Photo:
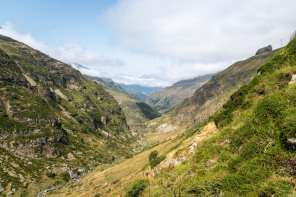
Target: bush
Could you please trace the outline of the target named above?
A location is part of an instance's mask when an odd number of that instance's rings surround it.
[[[146,186],[145,181],[146,180],[138,180],[138,181],[134,183],[133,187],[127,192],[126,196],[129,197],[137,197],[142,193]]]
[[[152,151],[149,155],[149,162],[152,162],[150,161],[155,160],[158,154],[159,153],[155,150],[156,151]]]
[[[47,172],[46,175],[48,178],[55,178],[56,174],[52,172]]]
[[[66,182],[68,182],[70,180],[70,176],[68,172],[65,172],[61,174],[62,179]]]
[[[149,161],[151,168],[154,168],[156,166],[167,157],[164,155],[160,157],[158,157],[158,153],[155,149],[155,151],[152,151],[149,155]]]
[[[154,161],[153,159],[150,163],[151,168],[153,168],[158,165],[161,161],[162,161],[167,157],[164,155],[160,157],[157,157]]]

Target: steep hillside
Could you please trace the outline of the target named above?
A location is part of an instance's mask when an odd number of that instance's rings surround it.
[[[119,158],[132,155],[131,141],[134,140],[128,128],[125,116],[115,99],[99,85],[86,79],[77,71],[69,66],[8,37],[0,36],[0,147],[0,193],[15,193],[16,195],[31,196],[35,195],[38,190],[46,188],[50,185],[60,185],[70,179],[69,172],[73,178],[78,178],[78,174],[83,174],[100,163],[110,163]]]
[[[214,75],[211,79],[195,92],[193,96],[187,99],[171,113],[175,122],[179,124],[185,124],[187,123],[192,124],[196,124],[204,120],[208,117],[214,113],[226,102],[230,95],[240,87],[245,84],[251,81],[251,80],[256,73],[257,68],[272,58],[276,51],[272,51],[251,57],[243,61],[240,61],[235,63],[221,72]]]
[[[79,182],[51,194],[57,196],[171,196],[295,196],[296,181],[295,177],[296,169],[296,158],[295,154],[296,140],[295,126],[296,116],[296,39],[294,39],[286,47],[275,54],[273,58],[258,68],[258,74],[248,83],[244,85],[232,94],[224,105],[213,116],[182,134],[173,139],[169,139],[149,151],[144,152],[121,164],[107,169],[96,169],[94,173],[88,175]],[[159,160],[156,166],[152,169],[151,165],[154,160]]]
[[[146,116],[151,120],[161,116],[161,114],[152,107],[149,105],[143,102],[140,102],[136,103],[137,105]]]
[[[137,85],[131,85],[119,84],[119,86],[123,88],[127,93],[133,96],[140,101],[145,102],[145,101],[151,93],[152,93],[163,88],[158,87],[152,87]]]
[[[187,98],[191,97],[197,89],[201,87],[204,84],[210,79],[212,75],[204,75],[206,76],[197,77],[193,79],[185,80],[180,81],[170,86],[158,91],[154,92],[147,97],[146,102],[147,103],[155,107],[160,113],[164,114],[170,111],[180,104]]]
[[[94,77],[86,76],[87,78],[96,82],[100,85],[114,97],[117,101],[123,110],[127,118],[128,125],[132,128],[133,128],[137,129],[142,127],[144,122],[159,116],[152,117],[146,114],[145,109],[149,108],[148,111],[152,112],[154,111],[150,106],[146,106],[146,108],[144,109],[140,104],[139,106],[140,101],[135,98],[127,93],[126,91],[114,82],[112,81],[108,81],[102,80],[98,77]]]

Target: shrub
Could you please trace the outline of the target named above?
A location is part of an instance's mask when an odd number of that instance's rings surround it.
[[[139,181],[135,182],[131,189],[127,192],[126,196],[129,197],[137,197],[142,193],[146,186],[145,181],[146,180],[137,180]]]
[[[70,180],[70,176],[68,172],[65,172],[61,174],[62,179],[66,182],[68,182]]]
[[[153,168],[158,165],[161,161],[162,161],[167,157],[164,155],[160,157],[157,157],[154,161],[153,159],[150,163],[151,168]]]
[[[154,168],[156,166],[167,157],[164,155],[160,157],[158,157],[158,153],[155,149],[155,151],[152,151],[149,155],[149,161],[151,168]]]
[[[152,151],[149,155],[149,162],[152,162],[150,161],[155,160],[158,154],[159,153],[155,150],[156,151]]]
[[[48,178],[55,178],[56,174],[52,172],[47,172],[46,175]]]

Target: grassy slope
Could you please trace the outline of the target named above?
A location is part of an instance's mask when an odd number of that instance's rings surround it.
[[[61,171],[64,164],[71,168],[82,168],[86,170],[101,163],[109,163],[118,158],[132,155],[132,149],[130,145],[133,138],[130,131],[126,130],[126,119],[121,109],[113,97],[100,86],[84,78],[79,72],[65,64],[55,60],[46,55],[12,39],[0,35],[0,92],[0,120],[1,124],[0,131],[0,178],[0,190],[4,189],[4,194],[13,191],[17,195],[34,196],[38,190],[46,189],[49,185],[62,185],[65,181],[65,177],[60,176],[64,174],[68,179],[68,172]],[[53,179],[46,176],[51,172],[57,176]],[[100,116],[107,118],[106,124],[102,123]],[[106,136],[107,131],[112,137]]]
[[[185,155],[188,159],[180,165],[174,167],[161,169],[157,175],[147,177],[144,173],[149,167],[140,170],[134,162],[138,156],[146,159],[148,165],[148,153],[152,151],[143,152],[120,166],[114,166],[118,168],[125,169],[124,165],[135,168],[133,172],[127,171],[129,176],[110,179],[104,184],[106,176],[116,176],[117,174],[110,174],[104,171],[91,174],[80,183],[62,190],[64,195],[81,196],[92,196],[99,194],[114,196],[122,196],[130,189],[135,181],[139,179],[145,179],[147,184],[143,195],[156,196],[208,196],[295,196],[295,153],[287,149],[286,139],[295,136],[296,106],[296,84],[288,85],[292,74],[296,74],[296,40],[294,39],[288,46],[281,50],[269,61],[258,69],[261,74],[254,77],[251,82],[245,85],[235,92],[221,109],[208,119],[173,139],[154,148],[161,151],[161,155],[166,154],[168,158],[180,158]],[[195,141],[199,142],[193,156],[189,154],[189,146]],[[209,129],[207,125],[213,125],[212,120],[218,126],[218,130]],[[164,149],[167,143],[175,144],[172,148]],[[165,161],[158,166],[164,166]],[[61,193],[54,193],[53,195],[61,195]],[[87,190],[81,189],[85,186]]]
[[[95,81],[100,85],[114,97],[117,101],[123,110],[127,118],[128,123],[132,130],[133,129],[138,129],[142,127],[143,123],[144,123],[150,119],[144,114],[136,103],[140,102],[137,99],[125,92],[125,90],[123,89],[115,83],[113,82],[106,82],[96,77],[91,77],[87,76],[87,78],[88,78]]]
[[[232,65],[224,70],[215,75],[205,84],[195,92],[193,96],[187,99],[170,114],[175,122],[179,124],[196,124],[203,121],[208,117],[216,112],[228,99],[231,94],[243,85],[249,82],[256,73],[257,68],[264,63],[270,59],[274,55],[276,51],[271,52],[263,54],[246,59],[246,60],[237,62]]]
[[[176,175],[168,174],[166,169],[157,177],[157,180],[165,179],[164,183],[159,185],[155,184],[151,186],[151,193],[160,193],[169,192],[169,196],[173,196],[173,189],[180,189],[182,196],[210,195],[241,196],[294,196],[295,179],[294,178],[295,168],[292,164],[290,159],[294,157],[295,153],[286,149],[286,138],[295,137],[295,121],[296,99],[295,101],[296,88],[296,84],[288,85],[292,74],[296,74],[296,40],[294,39],[288,46],[277,53],[270,61],[259,68],[261,75],[257,75],[251,82],[241,88],[231,96],[231,98],[211,119],[215,121],[219,129],[217,133],[200,144],[195,153],[192,159],[175,168]],[[292,170],[287,170],[286,165],[292,166]],[[212,165],[207,165],[210,160],[214,161]],[[173,183],[169,180],[175,180]]]

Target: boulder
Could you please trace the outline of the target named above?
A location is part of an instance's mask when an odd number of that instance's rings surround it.
[[[189,147],[191,152],[195,152],[193,151],[198,147],[198,143],[196,142],[195,142]]]
[[[74,168],[76,169],[71,170],[69,173],[71,179],[78,179],[78,169]]]
[[[107,125],[108,119],[107,117],[101,116],[101,122],[103,125]]]
[[[296,75],[292,75],[290,82],[288,84],[290,85],[296,83]]]
[[[210,159],[205,163],[205,167],[209,167],[213,166],[216,162],[215,160],[211,159]]]
[[[287,139],[287,140],[286,144],[288,149],[295,151],[296,149],[296,138],[291,138]]]
[[[272,50],[272,46],[270,45],[267,46],[259,49],[258,50],[255,55],[259,55],[267,52],[271,52]]]

